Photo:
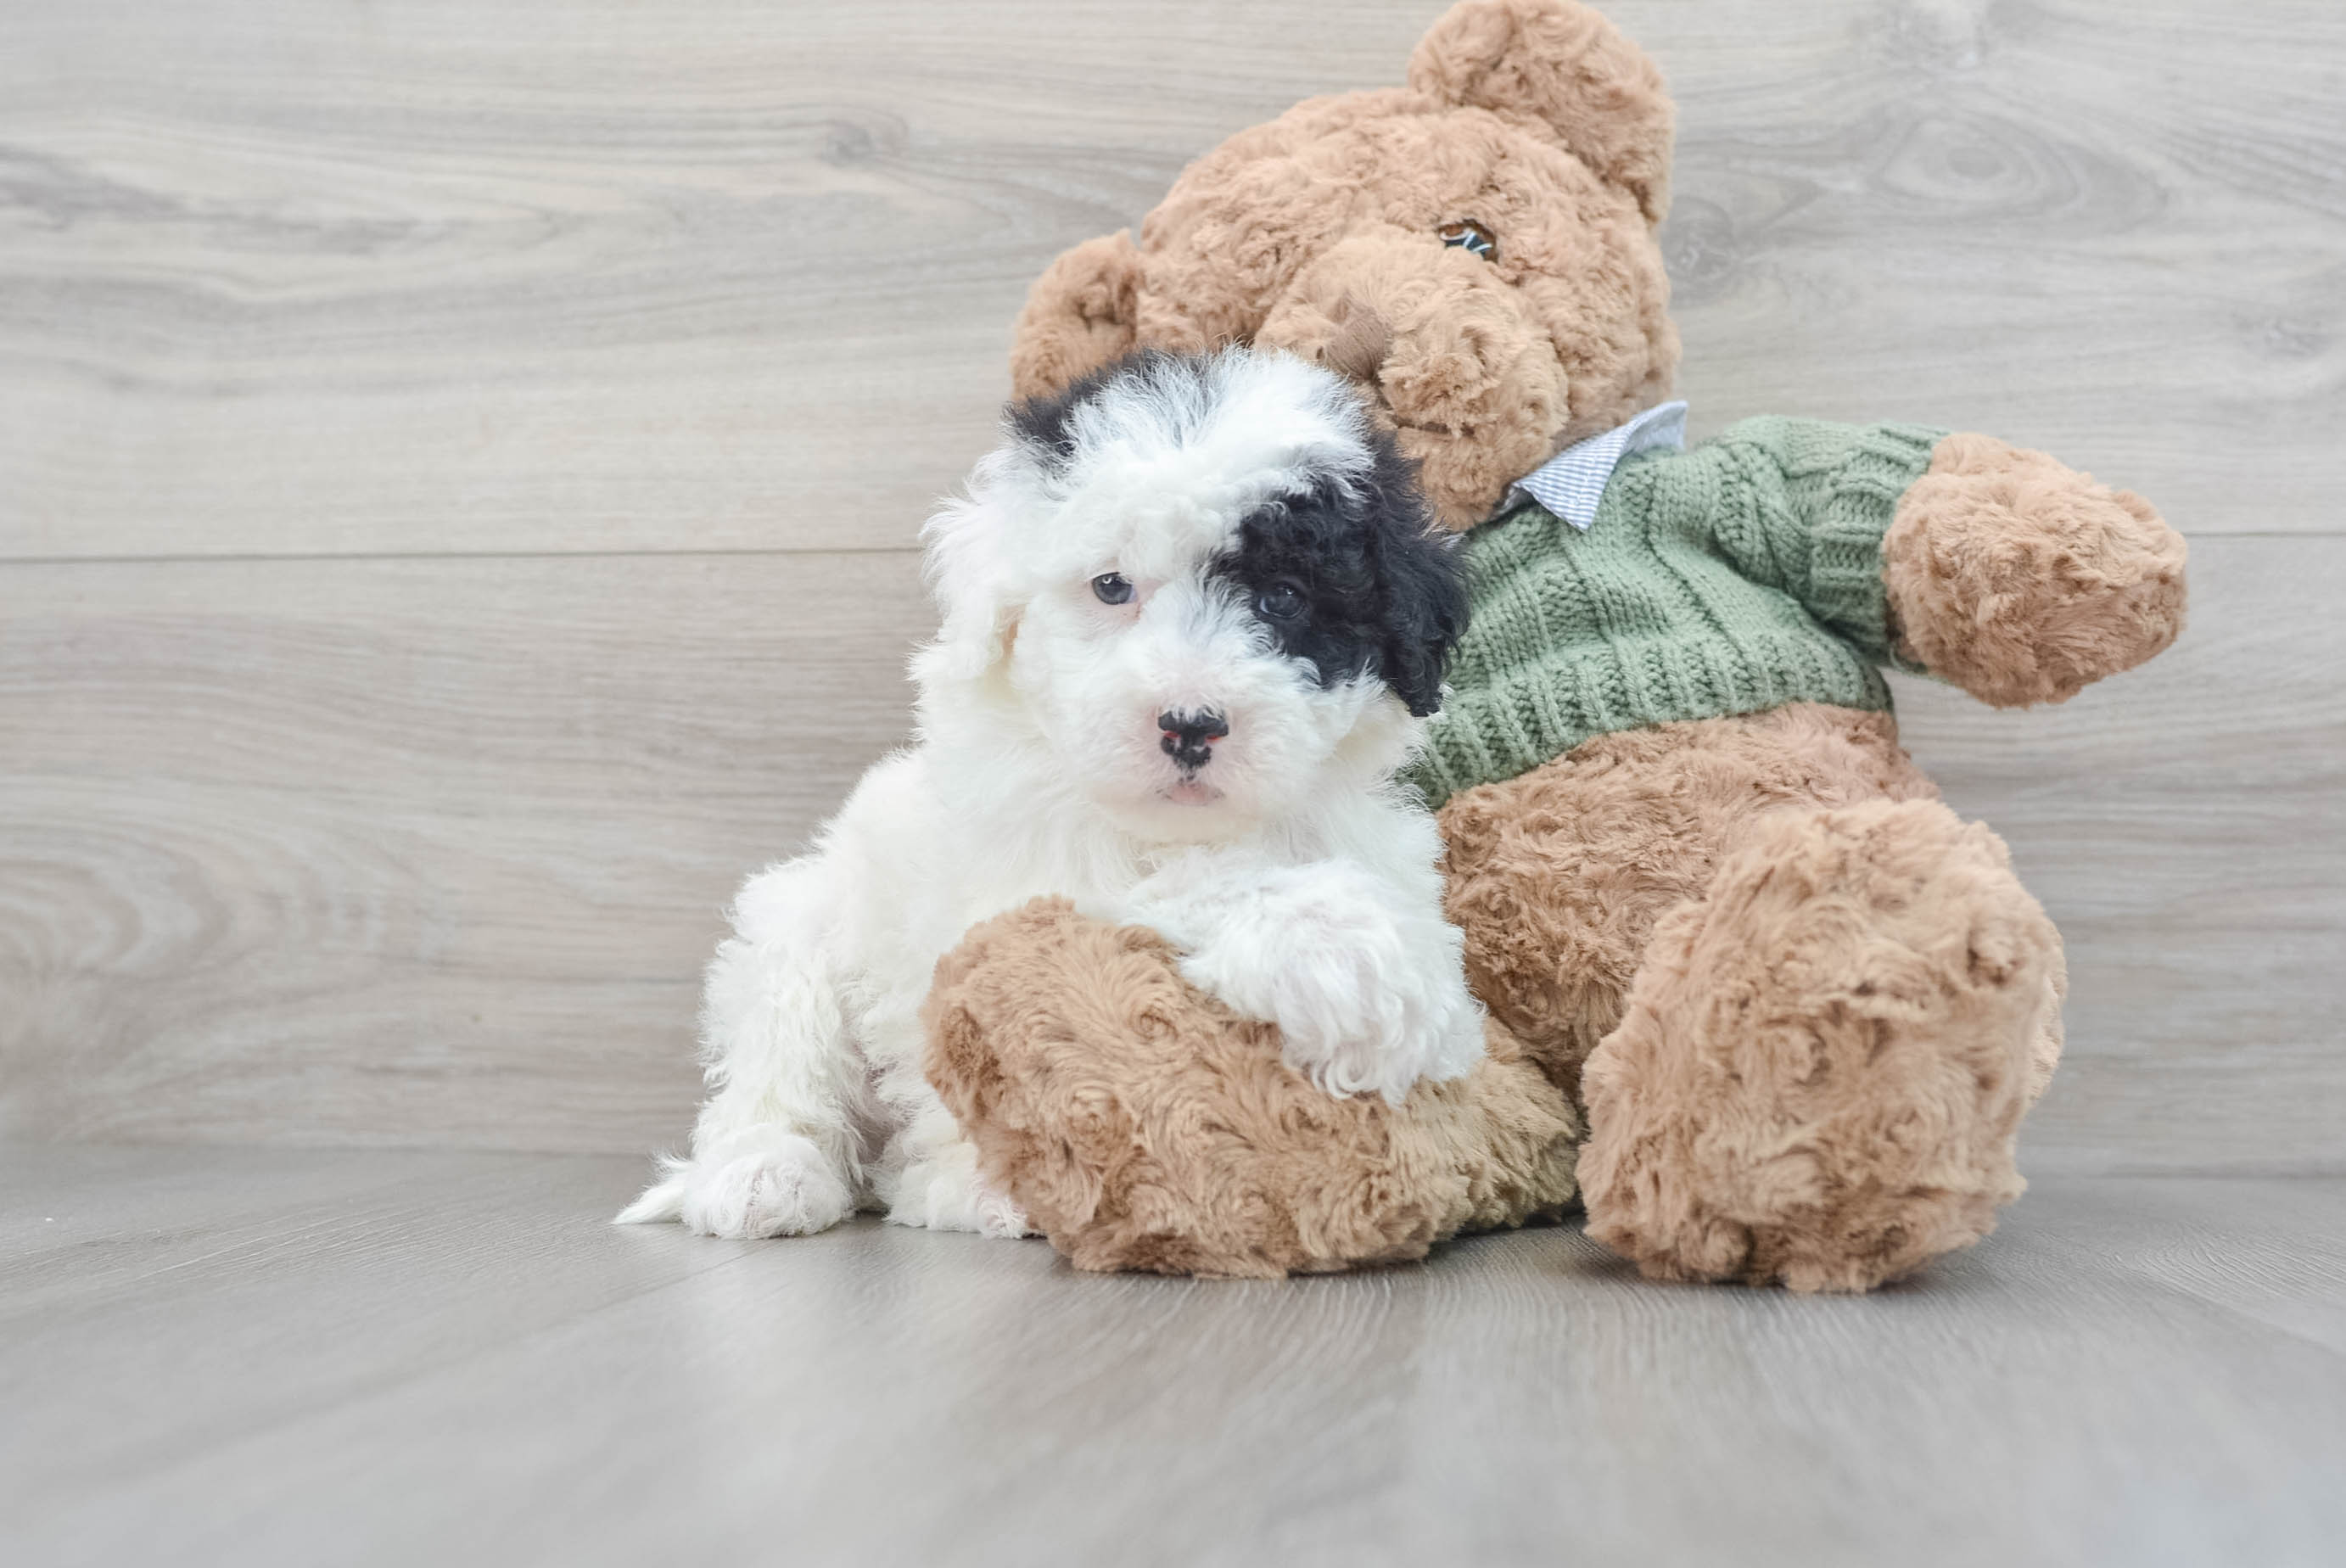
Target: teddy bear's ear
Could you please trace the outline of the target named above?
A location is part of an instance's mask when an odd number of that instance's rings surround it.
[[[1529,115],[1543,122],[1600,178],[1631,193],[1649,222],[1658,222],[1666,208],[1674,112],[1657,66],[1603,15],[1574,0],[1463,0],[1435,22],[1413,52],[1408,73],[1412,87],[1461,106]]]
[[[1014,330],[1011,367],[1014,397],[1023,400],[1056,394],[1079,377],[1129,352],[1133,349],[1142,260],[1127,229],[1081,243],[1057,257],[1033,286]]]

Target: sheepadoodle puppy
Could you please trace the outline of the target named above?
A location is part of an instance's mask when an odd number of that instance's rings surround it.
[[[906,1225],[1021,1235],[1024,1217],[978,1176],[974,1150],[923,1075],[921,1009],[936,961],[976,921],[1049,893],[1107,921],[1151,926],[1183,951],[1188,978],[1244,1015],[1278,1024],[1287,1062],[1331,1094],[1402,1096],[1416,1080],[1463,1075],[1483,1054],[1482,1013],[1464,980],[1461,935],[1443,919],[1433,820],[1391,781],[1438,702],[1443,657],[1464,622],[1464,591],[1403,461],[1340,377],[1296,358],[1235,349],[1209,356],[1139,355],[1007,414],[1005,439],[924,530],[941,632],[913,657],[918,742],[873,767],[808,853],[749,879],[707,977],[702,1024],[709,1087],[690,1150],[619,1217],[737,1238],[814,1233],[866,1207]]]

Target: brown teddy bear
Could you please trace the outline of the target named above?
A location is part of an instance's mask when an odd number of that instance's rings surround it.
[[[1372,392],[1466,556],[1473,616],[1415,782],[1438,810],[1448,846],[1448,907],[1493,1023],[1491,1061],[1460,1084],[1421,1086],[1402,1107],[1320,1096],[1280,1065],[1266,1032],[1185,985],[1153,934],[1097,927],[1049,902],[989,921],[942,963],[929,1005],[931,1077],[979,1146],[985,1169],[1080,1266],[1258,1275],[1417,1256],[1441,1236],[1558,1211],[1577,1182],[1591,1234],[1655,1276],[1863,1290],[1982,1237],[2023,1186],[2013,1162],[2017,1125],[2055,1067],[2065,978],[2059,937],[1987,828],[1958,820],[1899,745],[1880,664],[1927,672],[2001,707],[2059,700],[2168,647],[2183,619],[2185,545],[2143,500],[1992,437],[1758,418],[1682,452],[1668,393],[1678,350],[1655,229],[1666,205],[1673,113],[1654,65],[1597,13],[1569,0],[1466,0],[1433,24],[1400,87],[1310,100],[1192,164],[1140,229],[1080,244],[1046,271],[1019,321],[1012,364],[1019,395],[1040,395],[1137,347],[1280,346],[1338,366]]]

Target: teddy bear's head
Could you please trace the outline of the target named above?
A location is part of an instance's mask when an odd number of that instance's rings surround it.
[[[1308,100],[1274,120],[1236,135],[1189,167],[1140,229],[1088,241],[1059,257],[1035,287],[1017,326],[1011,366],[1017,396],[1040,396],[1139,346],[1196,351],[1231,341],[1286,348],[1333,365],[1374,392],[1444,524],[1465,529],[1487,516],[1511,483],[1572,442],[1615,426],[1667,394],[1678,353],[1655,227],[1666,206],[1673,113],[1654,64],[1597,13],[1571,0],[1464,0],[1436,22],[1412,56],[1407,86]]]

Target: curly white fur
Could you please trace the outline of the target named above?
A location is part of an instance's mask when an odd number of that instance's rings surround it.
[[[1188,977],[1239,1012],[1280,1025],[1289,1062],[1332,1093],[1402,1096],[1414,1081],[1464,1074],[1483,1052],[1481,1011],[1465,988],[1459,933],[1441,919],[1440,842],[1432,818],[1390,782],[1422,727],[1372,673],[1329,684],[1276,647],[1253,616],[1207,569],[1247,514],[1268,500],[1366,473],[1365,424],[1354,395],[1333,375],[1284,356],[1230,351],[1197,378],[1113,381],[1069,421],[1070,452],[1053,456],[1015,438],[987,457],[926,532],[943,629],[913,659],[919,742],[872,768],[807,855],[750,878],[708,974],[702,1024],[709,1087],[688,1158],[675,1160],[620,1221],[678,1219],[698,1232],[740,1237],[814,1233],[868,1206],[903,1224],[1022,1235],[1024,1217],[979,1179],[973,1150],[923,1076],[920,1010],[936,961],[977,921],[1049,893],[1106,919],[1151,925],[1185,950]],[[1159,713],[1201,708],[1229,717],[1209,767],[1184,771],[1160,741]],[[1132,583],[1129,603],[1104,604],[1091,583],[1109,572]]]

